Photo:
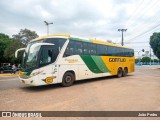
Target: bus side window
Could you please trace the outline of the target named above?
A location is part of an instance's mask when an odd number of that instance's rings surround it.
[[[63,46],[66,41],[66,40],[61,38],[61,39],[58,40],[59,48],[59,52],[61,50]]]
[[[88,55],[89,54],[88,43],[85,43],[84,41],[83,46],[83,53],[84,55]]]
[[[113,49],[111,46],[108,47],[109,51],[108,49],[108,54],[106,55],[113,56],[113,52],[114,54]]]
[[[89,44],[88,45],[88,46],[90,50],[90,54],[93,55],[97,55],[97,48],[96,44],[91,43]]]
[[[56,60],[53,61],[54,57],[53,59],[53,49],[49,48],[42,48],[40,55],[40,58],[39,62],[40,66],[43,66],[48,64],[55,61]]]
[[[120,55],[125,57],[125,48],[121,48],[122,50],[122,54]]]
[[[76,54],[75,49],[75,42],[74,41],[70,41],[68,44],[68,45],[63,56],[65,57],[69,56],[74,55]]]
[[[128,48],[127,51],[127,52],[126,56],[129,57],[130,56],[130,52]]]
[[[66,57],[70,55],[69,48],[70,47],[67,47],[64,54],[64,57]]]
[[[105,50],[105,54],[103,55],[107,55],[108,51],[108,47],[106,46],[104,46]]]
[[[82,42],[78,42],[80,41],[76,42],[75,43],[75,52],[76,50],[75,54],[78,55],[82,55],[83,54],[83,50],[81,49],[83,49]]]
[[[62,38],[49,38],[45,40],[45,42],[54,44],[55,45],[54,48],[58,50],[59,52],[66,41],[66,39]]]
[[[134,51],[131,49],[129,49],[129,57],[133,57],[134,55]]]
[[[134,55],[134,50],[130,50],[132,51],[132,56],[131,57],[135,56]]]
[[[107,46],[101,45],[97,45],[97,54],[101,56],[105,56],[106,55],[108,51],[107,50]]]
[[[65,52],[63,56],[65,57],[70,56],[70,42],[69,42],[67,47],[66,48]]]
[[[114,49],[114,56],[119,56],[120,52],[120,48],[113,47]]]
[[[124,51],[124,56],[127,57],[128,55],[127,56],[128,52],[127,54],[128,49],[125,48]]]
[[[117,53],[118,51],[118,56],[124,56],[123,52],[123,48],[118,48],[118,49]]]

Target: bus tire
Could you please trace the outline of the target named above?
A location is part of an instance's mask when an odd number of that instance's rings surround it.
[[[118,68],[117,75],[118,78],[122,77],[123,71],[122,73],[122,68]]]
[[[128,68],[126,66],[123,71],[123,77],[127,76],[128,72]]]
[[[63,77],[62,84],[62,86],[67,87],[71,86],[74,82],[75,80],[75,76],[70,72],[66,72]]]

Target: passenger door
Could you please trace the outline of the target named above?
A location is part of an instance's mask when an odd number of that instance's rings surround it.
[[[46,45],[44,46],[42,46],[39,54],[39,72],[40,72],[39,76],[39,80],[41,80],[45,82],[47,84],[52,84],[53,82],[53,77],[52,79],[53,73],[52,65],[53,61],[55,61],[56,58],[54,58],[54,52],[53,48],[55,47]]]

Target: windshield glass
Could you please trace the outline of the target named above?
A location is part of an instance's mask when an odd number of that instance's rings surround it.
[[[26,49],[23,55],[22,70],[23,71],[27,71],[31,69],[32,68],[36,67],[37,60],[38,56],[38,51],[39,53],[40,46],[34,46],[36,42],[37,43],[41,43],[44,41],[42,40],[38,40],[40,41],[31,42],[28,44]]]
[[[32,67],[36,67],[37,60],[38,58],[38,54],[40,47],[41,46],[33,47],[35,46],[31,46],[31,47],[28,54],[28,59],[26,61],[26,69],[30,69]]]
[[[44,66],[51,63],[55,62],[64,44],[67,39],[61,38],[46,38],[48,39],[44,39],[36,41],[31,42],[28,44],[23,56],[22,69],[22,71],[30,71],[37,68]],[[49,47],[47,46],[49,45],[45,45],[48,47],[38,47],[38,45],[36,48],[36,43],[47,43],[52,44],[55,46],[53,47]],[[51,59],[48,58],[51,57]]]

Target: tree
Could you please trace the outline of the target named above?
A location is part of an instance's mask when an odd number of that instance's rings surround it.
[[[156,59],[152,60],[157,63],[160,62]]]
[[[4,52],[8,45],[12,40],[13,39],[9,38],[9,36],[3,33],[0,33],[0,66],[1,64],[1,63],[6,62],[7,62],[4,56]]]
[[[10,63],[17,62],[15,63],[20,63],[22,59],[22,56],[23,52],[20,52],[20,56],[19,54],[18,59],[15,59],[14,55],[16,50],[23,47],[27,47],[26,46],[30,40],[34,39],[34,38],[38,37],[37,33],[34,31],[33,31],[26,29],[21,29],[19,33],[15,35],[13,35],[13,38],[11,38],[7,35],[3,33],[0,33],[0,66],[2,62],[3,63],[7,63],[6,62]]]
[[[35,31],[31,31],[31,30],[24,28],[26,29],[21,29],[19,33],[12,36],[14,39],[19,40],[25,45],[26,45],[29,43],[27,42],[31,42],[29,41],[38,37],[37,33]]]
[[[25,45],[20,42],[22,41],[18,40],[14,40],[14,38],[8,45],[4,52],[4,56],[6,60],[11,62],[12,63],[21,63],[22,57],[23,52],[21,52],[21,53],[16,60],[15,56],[15,52],[17,49],[25,47]]]
[[[150,42],[151,48],[152,48],[155,55],[160,59],[160,33],[155,33],[157,32],[153,33],[153,34],[150,38]]]
[[[145,64],[149,64],[150,60],[151,60],[150,57],[143,57],[141,61],[142,62]]]

